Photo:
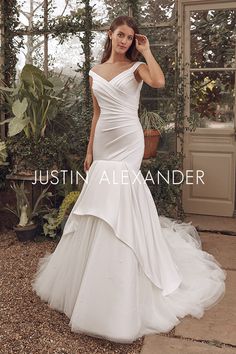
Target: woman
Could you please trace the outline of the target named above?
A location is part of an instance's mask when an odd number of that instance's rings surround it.
[[[189,224],[177,222],[165,217],[159,217],[151,194],[140,171],[140,167],[144,151],[144,137],[138,114],[140,92],[143,82],[154,88],[164,87],[165,83],[163,72],[151,52],[147,37],[140,34],[132,18],[121,15],[112,22],[108,35],[101,64],[94,66],[89,72],[94,111],[89,142],[84,167],[88,178],[69,216],[60,241],[52,254],[47,254],[40,260],[38,270],[32,282],[33,288],[42,299],[48,302],[49,306],[65,313],[70,319],[69,325],[72,331],[123,343],[130,343],[145,334],[167,332],[180,322],[180,318],[189,315],[199,318],[203,316],[204,310],[214,306],[224,295],[226,273],[214,257],[201,249],[201,240],[195,228]],[[145,58],[146,63],[136,60],[139,53]]]

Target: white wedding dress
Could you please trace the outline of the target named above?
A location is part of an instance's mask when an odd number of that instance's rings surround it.
[[[87,173],[88,183],[84,182],[81,193],[72,210],[65,225],[63,234],[54,252],[45,254],[39,261],[37,270],[32,281],[32,286],[40,298],[48,303],[50,307],[66,314],[70,320],[69,325],[72,331],[106,339],[116,342],[129,343],[146,334],[167,332],[177,325],[184,316],[191,315],[201,319],[205,310],[215,305],[221,300],[225,292],[226,272],[213,256],[202,250],[200,238],[194,226],[189,223],[179,223],[175,220],[158,215],[151,193],[140,170],[144,149],[144,137],[138,114],[140,92],[143,82],[137,83],[133,72],[143,62],[137,61],[129,68],[108,81],[90,69],[89,75],[93,77],[93,90],[101,109],[100,116],[96,126],[93,147],[93,161]]]

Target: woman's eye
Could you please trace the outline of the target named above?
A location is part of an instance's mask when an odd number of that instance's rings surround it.
[[[133,38],[134,37],[129,37],[129,41],[130,39],[132,42]],[[122,36],[122,33],[118,33],[118,36]]]

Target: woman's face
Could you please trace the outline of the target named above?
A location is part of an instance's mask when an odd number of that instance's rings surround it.
[[[121,54],[121,53],[125,53],[130,47],[134,39],[134,30],[130,27],[125,24],[124,25],[118,26],[114,32],[113,33],[110,29],[109,32],[109,37],[111,38],[112,42],[112,48],[117,52]]]

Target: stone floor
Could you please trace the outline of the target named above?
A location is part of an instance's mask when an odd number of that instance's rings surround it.
[[[185,222],[191,221],[194,226],[200,231],[205,231],[220,232],[224,234],[229,234],[236,235],[236,218],[226,217],[222,217],[205,215],[191,214],[186,214]]]
[[[196,319],[190,316],[185,317],[178,326],[175,327],[168,336],[164,334],[145,336],[141,354],[196,354],[200,353],[213,354],[218,354],[236,353],[236,303],[235,299],[236,289],[236,236],[231,236],[217,233],[207,232],[200,232],[200,236],[202,241],[203,249],[215,256],[218,261],[227,272],[226,287],[226,292],[224,298],[214,307],[205,312],[204,316],[200,319]],[[224,226],[220,222],[216,225],[212,221],[202,220],[201,225],[207,226]]]
[[[229,233],[236,231],[234,219],[229,222],[228,218],[207,218],[194,215],[194,219],[191,215],[188,220],[200,229],[209,230],[204,232],[199,231],[202,242],[203,249],[213,255],[227,272],[225,297],[216,306],[205,312],[204,316],[199,320],[188,316],[183,319],[180,324],[167,334],[152,335],[146,336],[130,345],[112,343],[108,341],[70,332],[68,324],[69,320],[65,315],[51,309],[35,295],[31,292],[30,281],[40,257],[44,255],[46,250],[51,252],[55,246],[53,242],[49,241],[25,244],[18,242],[12,232],[0,235],[0,257],[1,311],[2,315],[0,333],[1,342],[0,354],[40,354],[90,354],[94,353],[143,354],[218,354],[236,353],[236,303],[235,299],[236,289],[236,237]]]

